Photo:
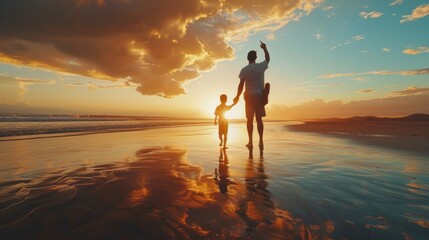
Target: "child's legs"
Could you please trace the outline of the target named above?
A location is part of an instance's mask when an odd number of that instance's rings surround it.
[[[223,139],[227,130],[227,124],[226,126],[225,121],[221,121],[223,120],[219,121],[219,130],[218,128],[219,133],[219,137],[221,144],[224,142],[224,139]]]
[[[228,132],[229,125],[228,122],[226,122],[224,128],[224,139],[223,143],[224,147],[226,147]]]

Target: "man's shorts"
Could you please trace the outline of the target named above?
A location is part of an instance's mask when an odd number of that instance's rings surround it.
[[[266,115],[265,108],[263,103],[263,99],[262,95],[248,95],[246,96],[245,97],[245,102],[246,118],[253,118],[253,116],[260,117],[265,117]]]

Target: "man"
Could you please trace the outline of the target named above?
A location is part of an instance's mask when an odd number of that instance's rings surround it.
[[[264,74],[270,60],[270,56],[265,43],[260,40],[260,46],[263,50],[265,55],[265,61],[258,63],[255,62],[257,57],[256,52],[253,50],[249,52],[247,57],[249,64],[242,69],[239,75],[240,81],[234,101],[236,104],[245,86],[244,96],[247,122],[247,129],[249,141],[246,147],[253,147],[253,119],[256,118],[258,134],[259,134],[259,147],[263,148],[263,135],[264,127],[262,117],[266,116],[265,107],[266,101],[263,101],[264,87]]]

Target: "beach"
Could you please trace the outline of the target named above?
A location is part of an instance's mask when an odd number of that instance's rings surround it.
[[[418,121],[388,120],[346,120],[322,120],[308,121],[303,124],[290,125],[289,129],[296,131],[320,133],[353,140],[363,144],[373,145],[408,151],[429,155],[429,121]]]
[[[425,239],[429,234],[429,211],[427,204],[429,197],[429,157],[417,149],[406,149],[371,143],[308,130],[297,129],[288,122],[272,122],[265,125],[265,148],[246,148],[247,135],[244,123],[231,123],[227,150],[219,148],[216,126],[202,124],[195,126],[172,126],[135,131],[115,132],[70,136],[0,141],[0,239],[259,239]],[[385,132],[369,134],[392,135]]]

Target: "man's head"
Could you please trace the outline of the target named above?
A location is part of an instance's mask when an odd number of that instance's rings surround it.
[[[252,50],[248,52],[247,58],[249,62],[254,62],[256,60],[257,56],[256,51]]]
[[[227,95],[226,94],[222,94],[221,96],[220,94],[220,102],[222,103],[226,103],[227,101]]]

